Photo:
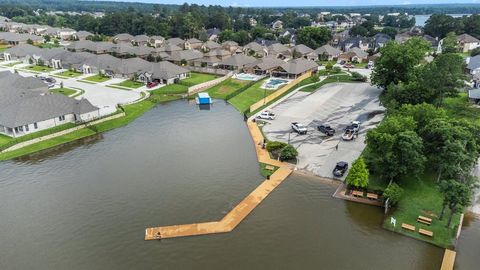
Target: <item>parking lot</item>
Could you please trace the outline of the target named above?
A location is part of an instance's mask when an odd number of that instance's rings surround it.
[[[351,164],[361,153],[365,147],[365,137],[368,130],[374,128],[383,118],[384,107],[380,106],[378,97],[381,90],[366,83],[342,83],[338,84],[329,84],[313,93],[299,92],[269,109],[276,114],[276,119],[268,122],[262,129],[269,140],[288,142],[294,146],[299,152],[297,168],[309,171],[319,176],[333,178],[332,171],[337,161],[345,161]],[[356,120],[362,122],[357,138],[352,141],[342,141],[341,136],[346,126]],[[333,137],[326,137],[316,129],[319,124],[328,124],[337,131]],[[307,135],[299,135],[291,131],[291,122],[299,122],[308,127]]]

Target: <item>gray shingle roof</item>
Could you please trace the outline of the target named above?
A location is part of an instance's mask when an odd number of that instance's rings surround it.
[[[4,52],[8,53],[13,56],[20,57],[24,57],[28,55],[31,55],[41,53],[42,49],[32,45],[28,44],[21,44],[5,50]]]
[[[316,53],[320,55],[337,56],[342,53],[341,50],[338,49],[333,47],[332,46],[327,44],[327,45],[322,46],[316,49],[315,52]]]
[[[284,69],[287,73],[292,74],[298,74],[311,70],[318,68],[318,64],[313,61],[308,60],[301,58],[297,59],[295,59],[285,63],[282,65],[282,69]]]
[[[188,61],[202,58],[203,56],[204,55],[200,52],[195,50],[186,50],[182,51],[175,51],[171,53],[171,54],[167,59],[171,61],[177,61],[186,60]]]
[[[303,44],[300,44],[293,47],[293,49],[294,51],[299,53],[303,55],[309,54],[309,53],[313,52],[313,49],[312,49],[307,46]]]
[[[474,70],[480,68],[480,55],[476,55],[478,56],[471,57],[469,60],[469,62],[467,66],[467,69],[472,70]]]
[[[220,64],[225,65],[238,67],[242,67],[248,64],[251,64],[257,61],[257,59],[253,57],[245,55],[240,54],[236,54],[222,61]]]
[[[163,62],[153,63],[152,66],[150,74],[151,73],[152,73],[152,77],[156,79],[169,79],[173,78],[178,75],[190,72],[190,71],[186,69],[174,64],[167,61],[161,61]]]

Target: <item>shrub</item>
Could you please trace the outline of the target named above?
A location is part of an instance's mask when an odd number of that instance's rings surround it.
[[[356,72],[352,72],[351,74],[352,76],[352,80],[357,81],[365,82],[367,81],[367,77],[360,74],[361,73]]]
[[[341,72],[341,68],[337,66],[335,66],[334,68],[333,66],[332,72],[335,73],[340,73]]]
[[[291,145],[287,145],[281,150],[280,155],[280,160],[282,161],[291,160],[297,157],[298,153],[296,149]]]
[[[403,190],[400,186],[395,183],[390,183],[383,193],[383,196],[387,199],[388,197],[390,205],[394,205],[397,204],[403,194]]]
[[[333,65],[331,63],[327,63],[325,67],[326,70],[332,70],[333,69]]]
[[[282,142],[275,141],[271,141],[267,143],[266,147],[267,151],[272,152],[278,151],[284,148],[287,144]]]

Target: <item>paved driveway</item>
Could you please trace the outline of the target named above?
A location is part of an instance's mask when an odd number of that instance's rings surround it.
[[[299,92],[270,109],[277,115],[276,119],[265,125],[263,130],[269,140],[288,142],[290,137],[290,142],[299,152],[297,168],[306,170],[323,177],[332,177],[332,170],[337,161],[345,161],[350,164],[360,155],[364,148],[366,131],[376,126],[383,118],[384,108],[379,105],[378,95],[382,91],[365,83],[342,83],[326,85],[312,94],[303,92]],[[362,122],[358,138],[353,141],[341,141],[341,135],[345,127],[355,120]],[[337,132],[332,138],[325,137],[315,128],[322,123],[331,125]],[[308,126],[308,135],[299,135],[292,133],[290,123],[296,121]],[[338,144],[338,150],[335,149]]]
[[[118,79],[113,79],[106,82],[102,84],[91,84],[77,81],[79,77],[75,78],[63,79],[55,77],[57,84],[63,83],[65,88],[78,88],[83,90],[86,92],[82,95],[77,97],[77,99],[84,98],[88,99],[92,104],[96,106],[101,108],[106,107],[114,107],[118,104],[122,104],[130,102],[139,99],[142,95],[137,91],[131,91],[108,87],[104,85],[108,84],[117,83],[123,80]],[[26,77],[37,75],[33,73],[25,72],[20,71],[19,74]],[[0,71],[8,70],[13,71],[13,68],[8,68],[0,67]],[[38,74],[44,76],[49,76],[49,73]],[[50,73],[53,74],[59,71],[54,71]],[[93,75],[91,74],[86,77]]]

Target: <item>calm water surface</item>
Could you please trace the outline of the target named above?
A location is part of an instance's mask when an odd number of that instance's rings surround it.
[[[334,188],[311,178],[293,174],[274,192],[232,233],[147,242],[143,240],[145,227],[217,220],[221,218],[262,181],[251,140],[243,122],[243,117],[231,107],[222,102],[215,103],[211,111],[201,110],[183,100],[156,107],[128,126],[52,151],[0,164],[0,269],[249,269],[439,269],[444,250],[381,229],[382,211],[378,208],[345,202],[331,197]],[[462,247],[461,269],[469,269],[479,261],[472,247],[465,238],[466,247]],[[478,222],[463,233],[462,238],[478,237]]]

